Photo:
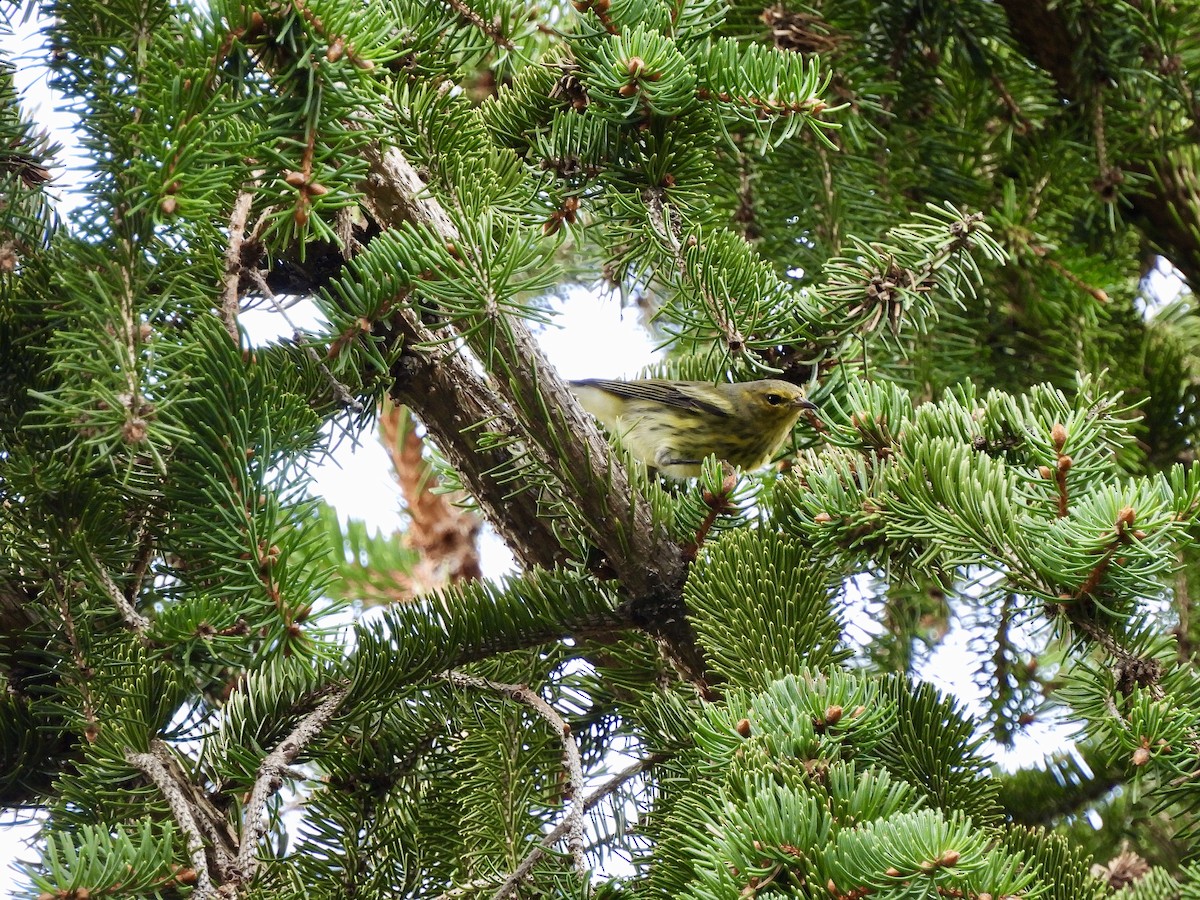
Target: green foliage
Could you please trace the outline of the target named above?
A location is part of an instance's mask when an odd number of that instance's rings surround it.
[[[587,0],[531,6],[506,0],[172,4],[73,0],[46,9],[49,80],[76,114],[84,164],[78,211],[58,222],[44,184],[55,150],[19,108],[12,59],[0,59],[0,801],[47,814],[27,896],[490,897],[517,871],[519,896],[1191,898],[1197,894],[1198,578],[1200,323],[1191,293],[1163,301],[1145,260],[1160,252],[1194,285],[1200,273],[1196,4],[822,2],[815,5],[706,0]],[[696,379],[788,378],[818,404],[771,471],[730,476],[714,456],[695,484],[665,485],[589,430],[528,334],[550,320],[548,294],[602,284],[641,307],[667,352],[653,374]],[[339,523],[311,494],[308,472],[343,438],[359,439],[385,390],[413,407],[453,487],[468,487],[523,563],[521,572],[411,597],[396,586],[419,560],[398,538]],[[1078,723],[1082,749],[1008,775],[989,767],[984,733],[1009,741],[1049,709]],[[920,678],[955,629],[970,630],[973,659],[954,679],[984,682],[985,722]],[[283,312],[301,298],[315,302],[322,324],[252,348],[237,320],[247,307]],[[1123,841],[1153,866],[1117,873]]]
[[[684,595],[701,641],[709,655],[712,670],[735,685],[748,689],[759,688],[792,671],[801,664],[819,669],[844,659],[845,652],[840,646],[841,625],[830,613],[828,575],[816,566],[800,544],[759,532],[737,531],[704,550],[690,571]],[[745,618],[761,624],[747,631]]]
[[[72,838],[67,835],[49,835],[44,856],[46,872],[32,876],[35,886],[43,892],[70,895],[79,891],[126,892],[147,897],[170,897],[177,890],[175,872],[180,866],[170,864],[177,837],[170,822],[159,825],[146,818],[135,827],[117,824],[110,829],[84,825]]]

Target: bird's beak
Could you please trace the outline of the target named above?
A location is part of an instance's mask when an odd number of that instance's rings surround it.
[[[814,410],[818,409],[818,406],[805,398],[798,398],[794,401],[794,405],[798,408],[803,409]]]

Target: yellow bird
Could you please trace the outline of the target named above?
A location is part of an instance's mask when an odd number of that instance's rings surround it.
[[[569,383],[583,407],[620,438],[634,456],[671,478],[679,480],[700,475],[702,459],[712,454],[741,469],[754,469],[770,461],[788,435],[803,410],[816,408],[797,385],[777,379],[715,384],[706,382],[647,379],[626,381],[589,379]]]

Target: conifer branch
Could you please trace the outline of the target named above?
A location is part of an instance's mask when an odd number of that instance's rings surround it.
[[[690,281],[699,295],[711,321],[721,334],[724,342],[732,355],[740,353],[745,349],[746,339],[728,312],[729,304],[716,296],[702,283],[690,277],[682,238],[682,223],[677,212],[664,203],[660,194],[652,193],[647,202],[649,209],[649,221],[663,243],[671,251],[680,282]],[[688,248],[696,247],[700,240],[693,235],[687,239]]]
[[[70,648],[73,661],[80,674],[78,684],[83,705],[83,714],[86,724],[84,734],[87,740],[94,741],[100,731],[95,711],[96,707],[90,685],[92,670],[88,663],[80,642],[74,618],[66,591],[61,579],[56,576],[53,580],[54,590],[59,602],[60,613]],[[9,673],[5,671],[6,680],[11,680]]]
[[[265,808],[268,800],[282,785],[283,779],[290,766],[307,744],[315,738],[334,716],[347,694],[346,686],[339,686],[332,689],[316,709],[306,715],[287,737],[262,760],[250,797],[244,811],[237,857],[233,865],[234,877],[243,885],[251,883],[258,867],[257,847],[266,831]]]
[[[238,325],[238,317],[240,301],[240,285],[244,271],[243,252],[245,241],[245,230],[254,195],[248,190],[243,190],[238,193],[230,216],[229,231],[229,241],[225,254],[225,269],[220,312],[221,321],[235,344],[241,343]]]
[[[437,341],[412,308],[404,307],[395,311],[395,325],[418,353],[437,354],[439,367],[454,366],[459,384],[445,384],[460,400],[468,390],[481,403],[477,409],[467,406],[438,409],[431,396],[418,394],[399,384],[400,398],[417,412],[452,462],[465,464],[476,473],[465,478],[473,489],[485,488],[481,503],[494,522],[509,520],[503,531],[519,557],[559,558],[556,538],[550,539],[551,548],[532,548],[530,538],[514,528],[516,520],[538,520],[537,499],[531,491],[513,495],[487,478],[464,427],[505,417],[526,436],[526,446],[561,485],[562,501],[578,510],[583,521],[591,524],[592,536],[631,599],[631,619],[667,644],[677,665],[689,680],[703,684],[704,661],[682,607],[682,586],[687,568],[680,549],[655,527],[649,508],[590,417],[586,416],[522,320],[500,315],[490,344],[500,376],[493,387],[446,351],[431,349]],[[384,226],[408,222],[431,229],[449,246],[458,241],[457,229],[439,202],[426,191],[423,179],[401,152],[372,146],[364,153],[372,169],[367,181],[366,204]],[[511,410],[538,409],[545,415],[516,417]],[[532,535],[548,533],[544,522]],[[497,388],[507,403],[497,403]]]
[[[174,819],[184,833],[192,867],[196,874],[196,883],[192,895],[195,900],[205,900],[215,894],[215,887],[208,866],[208,861],[203,838],[191,808],[191,804],[181,785],[177,784],[164,764],[158,757],[169,751],[155,740],[149,753],[138,753],[128,750],[125,755],[126,760],[145,774],[159,789],[171,810]]]
[[[536,864],[570,829],[565,818],[544,836],[505,880],[493,895],[492,900],[500,900],[510,896],[528,876]],[[617,791],[623,785],[640,774],[671,758],[671,753],[657,752],[649,755],[614,775],[587,796],[581,804],[582,812],[588,812],[602,800]],[[466,894],[492,886],[495,881],[488,879],[477,879],[469,883],[441,894],[434,900],[453,900]]]
[[[501,900],[512,895],[515,890],[528,875],[536,863],[569,829],[565,818],[542,839],[540,843],[531,850],[514,871],[495,893],[492,900]],[[671,755],[664,753],[655,753],[636,763],[614,776],[589,795],[582,804],[583,811],[588,811],[603,799],[617,790],[625,783],[658,763],[666,760]]]
[[[463,0],[445,0],[448,4],[460,17],[485,34],[498,46],[507,50],[514,50],[516,45],[504,34],[497,23],[489,23]]]
[[[92,557],[91,561],[101,585],[118,610],[127,627],[140,635],[144,636],[150,626],[150,620],[138,612],[131,601],[115,582],[107,570],[99,561]]]
[[[562,741],[564,767],[567,773],[568,785],[565,794],[570,803],[561,823],[567,835],[567,842],[578,876],[586,879],[588,869],[583,842],[584,806],[581,797],[583,786],[582,760],[578,744],[569,725],[551,705],[526,685],[500,683],[451,670],[445,677],[456,686],[496,692],[526,705],[550,724]],[[502,900],[509,896],[524,876],[515,880],[511,877],[493,896],[493,900]]]
[[[1134,177],[1125,180],[1133,186],[1124,197],[1140,220],[1146,234],[1193,286],[1200,284],[1200,229],[1194,227],[1200,199],[1195,170],[1180,153],[1164,150],[1160,158],[1118,160],[1115,164]],[[1104,66],[1097,67],[1078,52],[1079,43],[1063,6],[1053,0],[999,0],[1018,43],[1033,62],[1050,73],[1061,96],[1077,102],[1064,106],[1063,110],[1084,112],[1087,105],[1079,102],[1090,97],[1096,78],[1108,77]],[[1111,170],[1114,166],[1105,159],[1102,164]]]

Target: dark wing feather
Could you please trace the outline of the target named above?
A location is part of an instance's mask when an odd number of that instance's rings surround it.
[[[690,382],[674,382],[652,379],[629,381],[623,381],[599,379],[588,379],[571,382],[572,384],[597,388],[627,400],[654,402],[680,409],[698,412],[721,417],[729,417],[728,411],[706,400],[694,395],[687,390]]]

